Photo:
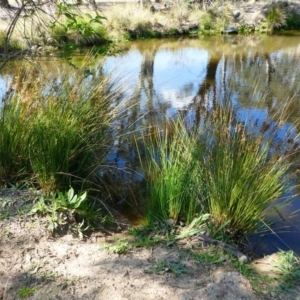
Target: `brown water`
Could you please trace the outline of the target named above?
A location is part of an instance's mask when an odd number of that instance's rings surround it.
[[[300,31],[283,36],[220,36],[189,39],[175,39],[143,41],[128,43],[120,54],[106,57],[103,66],[97,59],[91,63],[93,71],[110,74],[112,82],[116,82],[124,89],[119,98],[136,99],[138,104],[127,110],[119,125],[131,132],[144,125],[159,123],[161,127],[166,118],[175,115],[179,110],[193,123],[199,124],[202,115],[216,105],[230,101],[234,106],[240,122],[250,121],[261,126],[267,118],[278,126],[277,139],[281,140],[287,135],[295,139],[300,128],[295,124],[300,118]],[[295,197],[289,205],[282,207],[282,199],[279,199],[273,214],[268,218],[273,221],[272,229],[276,231],[276,235],[268,231],[249,237],[254,252],[261,254],[268,254],[280,249],[291,248],[300,255],[300,217],[297,211],[300,210],[300,197]],[[127,171],[117,175],[116,180],[128,180],[129,174],[136,183],[143,178],[138,172],[130,172],[134,167],[135,153],[127,146],[126,137],[116,141],[116,150],[120,144],[122,149],[113,151],[108,161],[116,164],[121,171]],[[55,59],[48,59],[43,65],[50,70],[63,68],[81,63],[81,58],[73,57],[69,65]],[[10,79],[9,70],[0,79],[0,97],[4,93]],[[281,114],[284,110],[290,117],[282,122]],[[284,197],[296,193],[295,189],[286,193]],[[131,199],[133,205],[138,203],[138,199]],[[121,205],[129,199],[120,200]],[[130,208],[130,213],[135,211]]]

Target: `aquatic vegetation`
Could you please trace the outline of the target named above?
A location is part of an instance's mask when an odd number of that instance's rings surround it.
[[[263,139],[262,135],[256,135],[243,124],[234,119],[234,111],[220,106],[206,120],[197,130],[188,129],[182,121],[173,121],[167,130],[156,131],[153,137],[144,142],[145,152],[145,158],[140,158],[144,169],[147,188],[146,198],[149,203],[148,210],[148,219],[150,223],[169,219],[178,220],[185,220],[188,224],[200,213],[210,213],[215,230],[226,224],[225,229],[231,236],[236,237],[256,230],[259,222],[265,217],[271,204],[281,196],[288,180],[288,176],[285,176],[289,168],[289,163],[284,155],[276,155],[270,156],[270,145],[268,140]]]
[[[215,25],[214,23],[213,16],[209,13],[208,12],[205,16],[204,15],[200,21],[200,23],[203,29],[205,30],[209,30],[214,29]]]
[[[222,11],[219,11],[217,6],[213,5],[215,6],[210,7],[200,18],[199,23],[200,21],[200,32],[203,34],[209,34],[214,32],[222,32],[225,26],[229,24],[231,19],[232,19],[232,15],[231,8],[230,10],[227,4]]]
[[[168,219],[173,219],[177,221],[179,217],[184,218],[187,222],[191,222],[195,214],[197,205],[197,190],[196,186],[200,177],[198,175],[199,169],[195,166],[198,162],[194,158],[196,151],[195,147],[197,139],[196,134],[190,134],[184,125],[182,121],[177,122],[175,121],[169,123],[165,130],[156,130],[153,136],[149,139],[143,138],[143,150],[138,149],[142,166],[146,173],[146,200],[148,204],[147,214],[149,222],[152,223],[158,220],[163,222]],[[200,146],[197,151],[201,151]]]
[[[113,95],[108,96],[108,85],[103,77],[93,76],[87,76],[83,71],[79,77],[77,69],[75,77],[70,72],[61,73],[59,79],[53,74],[46,73],[37,66],[22,66],[11,83],[11,87],[15,92],[7,94],[3,101],[4,105],[1,109],[0,128],[0,155],[1,177],[4,184],[25,180],[41,188],[45,192],[50,192],[59,189],[65,189],[70,185],[81,187],[83,183],[93,179],[109,152],[111,136],[108,129],[114,114],[114,110],[111,106]]]
[[[202,160],[203,172],[205,186],[204,193],[200,191],[203,200],[205,199],[208,211],[213,217],[214,224],[217,228],[226,222],[229,222],[227,229],[231,235],[237,235],[252,232],[256,229],[259,222],[266,215],[271,203],[277,200],[283,192],[288,179],[285,175],[289,168],[289,164],[284,156],[280,156],[274,155],[270,157],[269,153],[270,146],[268,141],[263,140],[262,136],[256,136],[248,132],[243,125],[238,123],[235,125],[233,115],[226,116],[227,112],[219,111],[216,118],[227,119],[225,122],[213,121],[214,122],[208,131],[208,135],[210,140],[205,155]]]

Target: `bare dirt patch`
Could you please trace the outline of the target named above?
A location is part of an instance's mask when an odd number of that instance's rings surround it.
[[[113,254],[102,248],[101,242],[81,241],[69,235],[59,238],[48,238],[39,224],[30,220],[26,221],[14,219],[14,222],[9,221],[1,226],[0,262],[1,268],[0,286],[3,299],[18,299],[18,294],[23,287],[30,287],[34,289],[34,294],[28,299],[219,299],[258,299],[247,280],[228,266],[213,266],[197,264],[182,250],[174,246],[170,247],[158,246],[148,249],[134,249],[125,255]],[[162,263],[166,262],[178,269],[176,274]],[[105,236],[99,239],[105,241]]]
[[[28,213],[32,205],[38,197],[37,192],[21,191],[10,189],[0,189],[0,299],[12,300],[22,298],[39,300],[62,299],[114,299],[118,300],[127,299],[137,300],[166,299],[182,300],[193,299],[225,299],[232,300],[247,299],[251,300],[260,299],[300,299],[300,291],[298,286],[293,291],[285,289],[276,293],[269,290],[270,286],[276,287],[276,281],[278,276],[272,277],[272,281],[259,282],[260,295],[256,293],[248,280],[237,271],[228,255],[218,250],[212,256],[211,247],[202,244],[198,239],[181,240],[177,243],[168,244],[164,242],[147,248],[134,246],[132,242],[134,238],[128,234],[128,230],[120,228],[111,233],[108,229],[101,232],[94,232],[83,240],[68,234],[54,237],[49,229],[49,217],[37,217]],[[271,260],[267,258],[256,261],[259,266],[269,266]],[[267,273],[273,273],[273,269],[268,268]],[[114,254],[122,252],[126,254]]]
[[[248,280],[236,271],[228,259],[222,259],[222,264],[210,261],[196,260],[187,248],[201,249],[201,245],[190,245],[187,241],[168,246],[164,243],[147,248],[128,247],[128,253],[120,255],[112,253],[108,250],[116,238],[131,240],[125,230],[118,233],[100,232],[94,233],[83,241],[69,234],[54,238],[48,229],[49,219],[26,215],[20,215],[21,212],[27,213],[29,203],[34,201],[35,195],[25,192],[2,190],[0,194],[0,215],[2,219],[0,223],[0,299],[19,299],[23,296],[29,295],[26,299],[118,299],[136,299],[140,300],[163,299],[260,299],[253,290]]]
[[[211,248],[196,239],[181,240],[177,243],[162,242],[147,248],[132,246],[133,237],[129,235],[126,228],[116,230],[112,232],[108,230],[94,232],[83,240],[70,234],[54,237],[49,227],[49,217],[37,217],[28,213],[38,194],[32,192],[7,189],[0,189],[0,299],[7,300],[26,298],[38,300],[63,299],[113,299],[120,300],[131,299],[135,300],[168,299],[176,300],[199,299],[226,299],[230,300],[247,299],[251,300],[260,299],[300,299],[300,287],[290,290],[283,286],[284,290],[275,293],[270,290],[271,285],[275,289],[277,277],[271,277],[272,281],[258,282],[260,294],[256,293],[248,280],[237,271],[227,253],[218,250],[212,255]],[[264,260],[260,259],[257,263],[261,266],[271,264],[268,259]],[[266,273],[273,272],[271,267]],[[114,254],[122,252],[126,254]]]

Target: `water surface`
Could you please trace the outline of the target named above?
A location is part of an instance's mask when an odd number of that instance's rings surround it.
[[[221,36],[186,39],[153,40],[128,43],[125,50],[117,55],[105,57],[103,65],[97,58],[91,63],[94,74],[105,73],[111,75],[111,81],[122,87],[121,99],[135,99],[138,103],[127,110],[119,125],[125,127],[130,131],[138,130],[139,126],[150,125],[157,121],[163,127],[166,118],[174,116],[180,110],[192,123],[199,124],[202,116],[218,104],[222,105],[229,102],[234,105],[238,120],[242,122],[250,122],[258,127],[262,126],[267,119],[271,121],[271,125],[277,128],[276,138],[279,142],[287,136],[295,140],[300,128],[295,124],[300,118],[300,32],[283,36]],[[275,235],[269,230],[249,237],[253,251],[261,255],[275,252],[279,248],[285,250],[291,248],[300,255],[300,197],[295,197],[288,205],[282,206],[284,199],[279,199],[270,217]],[[116,149],[123,143],[122,150],[114,151],[109,159],[123,170],[132,169],[136,157],[134,151],[126,147],[126,138],[116,141]],[[65,62],[52,57],[42,64],[57,75],[58,81],[61,68],[68,68],[81,63],[80,58],[75,57]],[[0,96],[3,96],[11,79],[10,70],[6,69],[0,77]],[[138,173],[133,173],[133,180],[137,182],[143,178]],[[295,189],[284,193],[283,198],[296,193]],[[281,117],[283,111],[290,116],[282,122]],[[125,172],[120,177],[126,179],[129,173]],[[296,178],[294,184],[298,183]]]
[[[272,121],[271,125],[277,127],[277,138],[279,142],[287,136],[295,139],[299,129],[295,124],[300,116],[300,33],[292,33],[284,36],[242,36],[208,37],[197,39],[161,40],[136,42],[129,45],[127,50],[119,55],[106,58],[104,65],[104,72],[112,73],[112,80],[122,82],[126,87],[126,94],[139,99],[139,105],[132,117],[136,118],[142,116],[146,123],[151,121],[154,114],[162,120],[173,115],[179,111],[183,112],[195,123],[199,122],[202,115],[216,105],[228,101],[234,104],[238,119],[243,122],[250,121],[260,127],[267,119]],[[300,255],[300,197],[295,197],[288,205],[282,206],[285,198],[298,192],[294,189],[286,192],[278,202],[269,218],[272,223],[272,230],[268,230],[249,237],[251,244],[252,250],[260,255],[269,254],[278,250],[291,248]],[[288,111],[289,118],[282,124],[281,115],[283,111]],[[126,159],[119,157],[123,164]],[[272,231],[276,232],[275,236]]]

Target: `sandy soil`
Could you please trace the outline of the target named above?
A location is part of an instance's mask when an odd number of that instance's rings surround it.
[[[182,240],[176,244],[169,245],[165,242],[148,248],[136,247],[126,247],[128,253],[118,255],[111,251],[116,244],[117,239],[129,244],[133,237],[128,234],[128,224],[126,219],[122,219],[118,230],[106,229],[92,234],[82,240],[69,233],[54,237],[49,227],[49,218],[29,215],[28,212],[38,195],[23,191],[0,189],[0,299],[6,300],[19,299],[25,294],[26,289],[32,293],[25,299],[46,300],[62,299],[73,300],[81,299],[152,300],[162,299],[183,300],[208,300],[219,299],[236,300],[243,299],[247,300],[264,299],[300,299],[300,287],[295,291],[284,290],[281,294],[270,292],[268,284],[262,285],[263,291],[259,295],[254,291],[249,281],[235,269],[227,254],[219,251],[219,255],[209,259],[211,248],[202,244],[196,239]],[[260,260],[258,266],[268,265],[267,273],[273,273],[270,262]],[[203,254],[196,258],[193,253]]]
[[[189,299],[260,299],[253,290],[248,280],[238,273],[224,255],[222,265],[204,260],[196,262],[187,248],[204,250],[203,245],[183,241],[179,244],[169,246],[162,244],[148,248],[130,248],[128,253],[120,255],[114,254],[107,249],[107,245],[113,245],[116,238],[129,238],[125,230],[97,232],[83,240],[68,234],[53,238],[48,228],[49,222],[48,218],[20,215],[21,212],[27,210],[32,198],[25,192],[0,190],[0,215],[2,219],[0,223],[0,299],[19,299],[20,291],[25,288],[31,288],[34,293],[26,299],[44,300],[57,299],[114,299],[118,300],[125,299],[147,300],[166,299],[178,300]]]

